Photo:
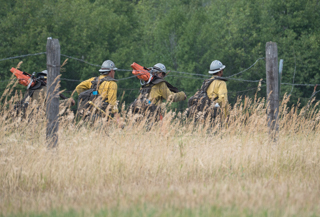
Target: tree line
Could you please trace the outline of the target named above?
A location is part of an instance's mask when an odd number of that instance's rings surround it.
[[[41,52],[45,51],[47,37],[59,38],[61,53],[81,59],[88,62],[100,65],[105,59],[111,59],[119,69],[129,69],[132,61],[148,67],[160,62],[172,71],[167,79],[171,83],[187,93],[188,97],[192,96],[201,85],[203,77],[194,75],[176,73],[176,71],[207,75],[210,64],[216,58],[226,65],[224,76],[230,76],[247,68],[260,58],[265,56],[265,44],[269,41],[278,42],[278,58],[284,59],[282,83],[302,83],[315,84],[320,83],[320,0],[157,0],[75,0],[71,1],[63,0],[14,0],[10,1],[0,0],[0,59],[8,57]],[[9,79],[11,74],[8,70],[22,60],[21,70],[31,73],[40,71],[46,68],[46,55],[40,55],[0,62],[0,76],[3,81]],[[77,80],[84,80],[98,75],[98,68],[69,58],[61,77]],[[254,96],[258,83],[228,80],[229,100],[233,104],[239,95]],[[117,82],[119,99],[131,103],[138,96],[138,90],[131,90],[140,87],[139,81],[134,78]],[[281,95],[286,92],[291,93],[291,102],[296,103],[300,97],[301,102],[306,102],[313,92],[313,87],[281,85]],[[233,78],[248,80],[265,79],[265,60],[259,60],[252,68]],[[61,86],[69,95],[79,82],[61,80]],[[130,72],[117,71],[116,78],[123,78],[131,76]],[[186,102],[182,102],[174,106],[180,109],[186,108]],[[0,95],[3,91],[7,82],[0,82]],[[258,94],[263,97],[267,94],[264,87]],[[25,89],[21,85],[18,89]]]

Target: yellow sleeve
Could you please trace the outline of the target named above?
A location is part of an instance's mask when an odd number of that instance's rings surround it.
[[[209,86],[207,90],[207,94],[210,100],[213,100],[214,98],[214,94],[215,96],[214,91],[214,85],[215,87],[214,82],[216,81],[213,81]]]
[[[105,81],[104,84],[100,85],[99,89],[99,93],[101,96],[103,100],[107,99],[106,102],[108,102],[112,107],[112,113],[117,113],[118,111],[116,100],[117,100],[117,83],[113,81]]]
[[[227,92],[227,87],[226,82],[221,82],[218,87],[218,99],[216,101],[221,105],[219,106],[224,106],[224,103],[225,105],[228,101]]]
[[[86,80],[82,82],[78,85],[77,86],[75,90],[76,90],[78,94],[79,94],[84,91],[90,89],[92,84],[91,81],[95,79],[93,78]]]
[[[177,93],[171,92],[169,88],[167,86],[165,82],[162,82],[160,86],[159,85],[159,90],[160,94],[164,99],[169,100],[173,102],[176,102],[185,100],[185,96],[184,92],[181,92],[183,91]]]
[[[219,86],[218,92],[218,96],[219,98],[215,101],[217,101],[224,111],[224,114],[226,118],[229,114],[228,113],[228,102],[227,91],[227,87],[226,82],[221,82]]]

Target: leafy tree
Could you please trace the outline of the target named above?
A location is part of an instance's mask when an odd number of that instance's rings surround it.
[[[0,58],[36,53],[45,51],[47,37],[59,38],[62,53],[99,66],[93,66],[70,58],[62,74],[63,78],[82,80],[98,75],[99,67],[105,59],[112,59],[118,68],[130,70],[117,72],[116,77],[121,79],[131,76],[130,63],[135,62],[148,67],[161,62],[171,71],[168,75],[167,80],[191,96],[199,89],[204,78],[208,78],[208,70],[211,62],[217,58],[226,65],[225,76],[231,76],[249,67],[259,58],[265,56],[265,43],[271,40],[278,43],[279,58],[284,59],[284,66],[282,82],[289,83],[320,83],[319,62],[320,50],[320,8],[318,0],[277,1],[273,0],[144,0],[137,1],[93,0],[74,0],[36,1],[16,0],[8,1],[0,0],[0,29]],[[265,77],[265,60],[259,60],[252,68],[233,77],[228,81],[229,101],[233,104],[238,96],[243,95],[253,96],[256,91],[257,82],[238,81],[232,79],[257,80]],[[22,70],[29,72],[40,71],[46,68],[46,55],[40,55],[0,62],[0,77],[5,82],[11,75],[9,69],[23,59]],[[128,103],[132,102],[138,94],[139,81],[135,79],[119,80],[119,97],[126,91],[123,99]],[[313,87],[282,85],[282,95],[286,92],[291,93],[293,104],[300,98],[306,103],[312,93]],[[62,81],[62,87],[71,93],[80,81]],[[180,110],[186,108],[186,102],[173,105]],[[0,94],[7,83],[0,82]],[[259,96],[266,96],[265,88],[261,90]],[[176,71],[192,73],[182,74]],[[67,57],[62,56],[61,62]]]

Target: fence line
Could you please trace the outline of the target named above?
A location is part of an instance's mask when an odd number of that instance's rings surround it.
[[[248,70],[254,66],[260,60],[265,58],[261,57],[256,60],[253,64],[244,70],[230,76],[226,77],[229,80],[234,80],[244,82],[255,83],[257,83],[261,80],[252,80],[240,79],[232,78],[232,77],[240,74]],[[46,54],[46,52],[41,52],[39,53],[29,54],[11,57],[0,59],[0,61],[2,61],[20,58],[32,56],[34,56]],[[99,65],[90,63],[84,60],[78,58],[63,54],[60,55],[71,59],[72,59],[97,67],[102,67]],[[212,77],[212,75],[199,74],[193,73],[184,72],[176,71],[170,71],[171,73],[175,73],[191,75],[193,76]],[[319,84],[303,84],[285,83],[281,83],[281,85],[303,86],[315,86]],[[184,77],[185,76],[169,75],[165,77],[176,77],[190,79],[195,79],[199,80],[204,78]],[[65,78],[61,78],[61,80],[65,80],[75,82],[80,82],[84,80],[81,80],[71,79]],[[130,79],[135,77],[137,76],[131,76],[129,77],[117,79],[118,81]],[[131,73],[132,69],[119,69],[116,71],[127,71]],[[4,81],[0,81],[0,83],[6,82],[11,80],[2,80]],[[263,84],[266,81],[262,81]]]
[[[297,84],[285,83],[281,83],[281,85],[304,86],[315,86],[320,84]],[[228,78],[229,80],[233,80],[245,82],[257,83],[261,80],[248,80],[242,79]],[[202,78],[198,78],[188,77],[172,75],[169,75],[165,77],[176,77],[190,79],[197,79],[202,80]],[[64,78],[60,78],[60,80],[64,80],[74,82],[81,82],[85,80],[74,79]],[[119,81],[135,78],[136,76],[134,75],[129,77],[117,79]],[[9,82],[11,80],[0,80],[0,84],[1,83]],[[263,80],[260,82],[265,83],[267,83]]]
[[[39,52],[41,53],[28,54],[19,56],[4,58],[5,59],[0,59],[0,61],[2,61],[14,59],[21,58],[25,57],[34,56],[45,54],[47,53],[45,52]]]
[[[264,57],[260,57],[262,58],[258,58],[255,62],[256,63],[254,63],[249,67],[244,70],[237,73],[226,78],[231,78],[232,77],[240,74],[248,70],[254,66],[259,60],[264,59]]]
[[[89,65],[97,67],[101,67],[101,65],[93,64],[86,61],[82,59],[77,58],[63,54],[59,54],[62,56],[72,59],[85,63]]]
[[[244,82],[258,83],[261,80],[247,80],[243,79],[227,78],[230,80],[234,80]],[[320,84],[297,84],[285,83],[281,83],[281,85],[304,86],[315,86]],[[181,78],[192,79],[203,80],[203,78],[198,78],[188,77],[172,75],[169,75],[165,77],[177,77]],[[74,82],[81,82],[85,80],[74,79],[64,78],[60,78],[60,80],[62,80]],[[137,77],[134,75],[129,77],[117,79],[116,80],[120,81],[130,79]],[[1,83],[9,82],[11,80],[0,80],[0,84]],[[265,83],[267,83],[263,80],[260,82]]]

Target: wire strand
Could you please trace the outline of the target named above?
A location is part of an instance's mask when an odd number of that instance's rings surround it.
[[[227,78],[231,78],[232,77],[240,74],[248,70],[254,66],[259,60],[264,59],[264,57],[260,57],[262,58],[259,58],[249,67],[244,70],[237,73],[233,75],[227,77]]]
[[[31,56],[35,56],[39,55],[46,54],[46,52],[41,52],[39,53],[29,54],[18,56],[10,57],[2,59],[0,59],[0,61],[2,61],[14,59],[27,57]]]
[[[226,77],[227,79],[232,80],[255,83],[259,82],[261,80],[249,80],[243,79],[231,78],[242,73],[248,70],[254,66],[259,60],[264,59],[264,57],[261,57],[256,60],[251,66],[242,71],[230,76]],[[0,61],[2,61],[14,59],[40,55],[46,54],[46,52],[41,52],[39,53],[29,54],[11,57],[0,59]],[[100,65],[94,64],[93,64],[82,59],[63,54],[60,55],[62,56],[82,62],[95,67],[101,67]],[[175,71],[170,71],[170,72],[195,76],[209,77],[213,77],[211,75],[199,74],[185,72]],[[282,85],[303,86],[314,86],[318,84],[303,84],[285,83],[281,83]],[[169,75],[166,77],[176,77],[190,79],[195,79],[199,80],[204,78],[198,78],[181,76],[173,75]],[[65,78],[61,78],[61,80],[65,80],[75,82],[84,81],[82,80],[71,79]],[[116,79],[120,81],[134,78],[136,77],[135,75],[129,77]],[[131,69],[117,69],[117,71],[121,71],[130,72],[133,70]],[[4,81],[0,81],[1,83],[9,81],[10,80],[2,80]],[[267,83],[264,80],[263,83]]]

